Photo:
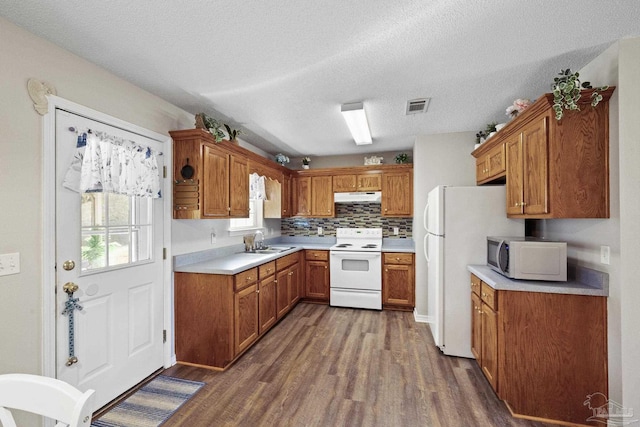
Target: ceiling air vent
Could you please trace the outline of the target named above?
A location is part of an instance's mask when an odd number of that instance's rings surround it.
[[[406,114],[409,115],[413,114],[426,113],[430,99],[431,98],[424,98],[420,99],[409,100],[407,103]]]

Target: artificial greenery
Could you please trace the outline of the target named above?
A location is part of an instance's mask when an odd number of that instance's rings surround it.
[[[400,153],[395,156],[395,161],[397,164],[401,164],[409,162],[408,161],[408,154],[406,153]]]
[[[197,113],[196,116],[196,128],[201,128],[205,129],[211,133],[214,138],[216,143],[220,142],[224,139],[225,135],[222,129],[222,124],[215,119],[209,116],[204,113]]]
[[[497,124],[496,122],[492,122],[488,124],[487,124],[485,129],[484,130],[480,130],[476,135],[476,143],[481,143],[483,139],[487,139],[491,132],[496,132],[496,128]]]
[[[225,129],[226,128],[229,138],[229,140],[234,141],[236,140],[237,136],[238,136],[243,133],[243,131],[238,129],[232,129],[229,125],[225,124],[224,125]]]
[[[569,68],[559,73],[559,77],[555,77],[552,86],[552,91],[554,99],[553,109],[557,120],[561,120],[564,114],[564,110],[579,110],[578,102],[581,97],[581,93],[582,89],[593,89],[589,82],[580,82],[578,72],[572,73]],[[592,107],[596,107],[603,98],[599,92],[608,89],[608,85],[594,89],[591,95],[591,103]]]

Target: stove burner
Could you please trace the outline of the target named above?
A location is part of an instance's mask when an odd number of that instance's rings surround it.
[[[376,244],[365,244],[367,245],[363,245],[362,248],[376,248],[379,246]]]
[[[353,246],[352,244],[344,243],[343,244],[339,244],[334,247],[338,248],[345,248]]]

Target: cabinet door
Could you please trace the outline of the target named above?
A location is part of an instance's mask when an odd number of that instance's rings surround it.
[[[315,176],[311,178],[311,193],[312,197],[311,212],[313,217],[330,217],[334,216],[334,204],[333,195],[332,176]]]
[[[382,195],[381,212],[382,216],[401,217],[409,217],[413,215],[412,208],[413,193],[412,186],[412,176],[410,171],[403,171],[401,172],[391,172],[383,174],[382,185]]]
[[[292,198],[291,191],[292,181],[290,176],[286,174],[283,174],[283,177],[281,189],[281,218],[291,217],[292,213]]]
[[[260,281],[259,286],[259,333],[261,334],[270,328],[277,320],[277,313],[276,298],[277,292],[276,288],[275,275],[272,275]]]
[[[518,215],[523,213],[523,206],[522,206],[524,187],[523,172],[523,165],[522,142],[520,135],[516,135],[506,142],[507,181],[506,184],[506,211],[507,215]]]
[[[483,156],[476,159],[476,179],[477,183],[481,183],[482,182],[488,177],[487,158],[486,156]]]
[[[414,277],[412,265],[407,265],[385,264],[383,275],[383,304],[387,305],[405,307],[410,308],[414,306]]]
[[[497,391],[498,355],[497,337],[498,321],[497,313],[486,304],[482,303],[481,315],[482,319],[482,323],[481,362],[482,371],[495,391]]]
[[[482,367],[481,348],[482,350],[482,303],[478,294],[472,291],[471,296],[471,350],[479,365]]]
[[[306,268],[306,285],[305,294],[307,298],[316,299],[325,301],[329,301],[329,276],[328,261],[316,261],[308,260],[305,262]]]
[[[236,355],[251,345],[257,339],[259,331],[258,304],[257,284],[255,283],[235,293],[234,297],[235,319],[235,353]]]
[[[230,168],[229,176],[230,188],[229,194],[230,202],[230,216],[238,218],[249,218],[249,173],[248,162],[246,158],[231,153],[229,162]]]
[[[299,177],[294,179],[295,195],[295,215],[302,216],[311,216],[311,177]]]
[[[543,214],[549,212],[548,205],[548,144],[547,123],[548,117],[544,116],[543,118],[531,123],[522,129],[522,139],[524,170],[524,214]]]
[[[378,173],[373,173],[369,174],[357,175],[357,191],[380,191],[382,187],[382,174]]]
[[[333,192],[352,192],[356,191],[357,179],[355,174],[350,174],[348,175],[337,175],[333,176]]]
[[[495,147],[491,149],[487,155],[487,178],[492,178],[499,175],[503,174],[506,170],[505,157],[505,153],[504,144],[500,143]]]
[[[277,310],[277,319],[281,318],[290,308],[289,285],[289,268],[281,271],[277,272],[276,277],[276,288]]]
[[[290,304],[291,308],[297,303],[300,298],[301,292],[301,275],[300,266],[297,262],[289,268],[289,272],[290,278],[289,283],[290,287],[289,290]]]
[[[230,208],[229,199],[229,156],[220,150],[211,146],[205,145],[203,151],[203,173],[202,192],[203,204],[202,208],[204,217],[228,217]]]

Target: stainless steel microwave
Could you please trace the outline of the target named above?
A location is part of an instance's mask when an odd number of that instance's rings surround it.
[[[487,237],[487,266],[507,277],[514,279],[556,281],[567,281],[567,246],[566,242],[551,241],[529,237]]]

